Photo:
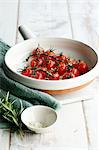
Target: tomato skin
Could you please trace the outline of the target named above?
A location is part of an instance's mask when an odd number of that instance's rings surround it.
[[[31,75],[32,78],[41,79],[45,79],[46,75],[46,73],[42,71],[38,70],[40,71],[36,71],[35,74]]]
[[[37,65],[37,61],[36,60],[32,60],[30,63],[30,67],[35,67]]]
[[[65,73],[62,77],[62,79],[65,79],[74,78],[80,75],[80,73],[78,69],[74,68],[72,68],[72,69]]]
[[[63,75],[66,71],[66,67],[65,63],[61,62],[60,62],[58,67],[57,65],[57,68],[59,75]]]
[[[36,78],[38,79],[42,79],[43,77],[41,72],[39,71],[37,71],[36,74]]]
[[[43,54],[42,53],[39,57],[40,60],[41,58],[43,62],[45,59],[45,55]]]
[[[49,61],[46,67],[47,67],[48,71],[49,70],[54,67],[55,63],[53,60],[49,60]]]
[[[40,57],[38,60],[38,64],[36,65],[40,65],[39,66],[43,64],[43,61]]]
[[[83,74],[87,72],[88,72],[88,66],[84,61],[80,61],[79,64],[78,69],[81,74]]]
[[[72,73],[72,77],[76,76],[74,77],[76,77],[80,75],[80,73],[78,69],[77,68],[73,68],[69,71]]]
[[[67,62],[67,57],[65,55],[61,54],[55,58],[59,61],[63,61],[61,62],[67,63],[68,61]]]
[[[70,72],[66,72],[62,77],[62,79],[67,79],[71,78],[71,73]]]
[[[74,68],[78,68],[79,64],[77,60],[76,61],[75,59],[71,61],[72,64]]]
[[[54,80],[59,80],[60,78],[60,76],[58,72],[56,72],[53,74]]]
[[[47,70],[47,68],[45,67],[39,67],[40,70],[46,72]]]
[[[52,80],[59,80],[60,78],[60,76],[58,72],[52,72],[52,76],[49,76],[49,79]]]
[[[50,60],[55,61],[56,60],[56,56],[48,56],[47,55],[46,60]]]
[[[25,76],[30,76],[32,72],[33,71],[29,68],[26,68],[25,70],[20,73]]]
[[[53,52],[55,51],[49,50],[45,52],[46,55],[50,56],[54,56],[57,55]]]

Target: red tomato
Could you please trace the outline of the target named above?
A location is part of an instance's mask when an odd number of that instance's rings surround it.
[[[75,76],[76,77],[80,75],[80,73],[78,69],[74,68],[73,68],[69,71],[71,72],[73,77]]]
[[[79,72],[82,74],[83,74],[87,72],[88,72],[88,66],[85,62],[81,60],[79,63],[78,68]]]
[[[71,61],[72,65],[76,68],[78,68],[78,64],[79,66],[77,59],[76,61],[75,59]]]
[[[56,61],[56,57],[54,56],[48,56],[47,55],[46,60],[49,60]]]
[[[65,55],[61,54],[55,58],[58,59],[56,60],[63,61],[65,63],[67,63],[67,59]]]
[[[52,76],[49,76],[49,79],[52,80],[59,80],[60,78],[60,76],[58,72],[52,72]]]
[[[57,65],[58,72],[61,76],[62,75],[66,72],[66,66],[64,62],[60,62],[59,65],[58,67]]]
[[[49,61],[46,67],[47,67],[48,71],[49,70],[53,67],[54,67],[55,63],[55,61],[51,60],[49,60]]]
[[[25,76],[30,76],[32,72],[33,71],[29,68],[27,68],[20,73]]]
[[[55,56],[55,54],[53,50],[49,50],[45,52],[46,55],[51,56]]]
[[[42,54],[39,56],[39,59],[45,60],[46,55]]]
[[[30,67],[35,67],[37,65],[37,61],[36,60],[32,60],[30,63]]]
[[[71,78],[71,76],[70,72],[66,72],[62,77],[62,79],[67,79]]]
[[[78,77],[74,74],[72,73],[70,74],[71,78],[73,78]]]
[[[38,59],[39,62],[40,60],[41,66],[46,66],[47,62],[47,58],[46,55],[41,54],[39,58]],[[42,63],[41,64],[41,62],[42,62]]]
[[[74,78],[80,75],[79,70],[75,68],[72,68],[72,69],[65,73],[62,77],[62,79],[65,79]]]
[[[40,57],[38,60],[38,64],[39,66],[43,64],[43,61]]]
[[[39,79],[45,79],[46,75],[46,73],[42,71],[36,71],[36,78]]]

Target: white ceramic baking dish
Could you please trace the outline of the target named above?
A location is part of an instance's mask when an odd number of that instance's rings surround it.
[[[69,39],[63,38],[42,38],[44,37],[40,38],[30,39],[18,44],[17,44],[9,49],[5,56],[5,71],[8,76],[13,79],[29,87],[42,90],[45,90],[45,92],[52,93],[52,94],[66,93],[72,91],[77,90],[89,84],[97,76],[98,62],[98,57],[96,53],[92,48],[85,44],[81,42]],[[51,47],[52,47],[59,50],[61,52],[62,52],[68,56],[69,56],[76,59],[83,59],[88,65],[90,69],[88,72],[78,77],[69,79],[61,80],[43,80],[35,79],[21,75],[19,71],[19,69],[23,67],[24,63],[24,62],[31,51],[38,46],[38,42],[40,45],[40,46],[46,49],[48,49]]]

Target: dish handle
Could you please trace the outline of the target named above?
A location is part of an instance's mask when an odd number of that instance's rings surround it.
[[[36,38],[36,37],[29,28],[25,25],[20,25],[18,28],[18,29],[24,40],[26,40],[32,38]]]

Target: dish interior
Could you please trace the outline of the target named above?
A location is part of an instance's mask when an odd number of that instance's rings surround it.
[[[93,67],[94,67],[97,62],[96,56],[95,52],[91,50],[91,48],[82,43],[71,40],[54,38],[50,39],[52,38],[48,39],[29,40],[25,41],[25,42],[15,46],[15,47],[9,50],[7,54],[5,60],[7,62],[7,66],[13,71],[17,73],[19,73],[18,71],[21,69],[23,69],[26,62],[25,63],[26,58],[30,55],[31,51],[33,51],[33,49],[37,48],[38,44],[45,49],[53,48],[58,50],[58,51],[62,52],[67,56],[77,60],[78,59],[84,60],[88,65],[90,71]]]
[[[30,126],[34,123],[40,123],[44,125],[44,128],[51,126],[52,124],[56,122],[57,118],[57,116],[56,112],[52,109],[48,108],[50,107],[40,106],[35,106],[28,108],[25,110],[23,112],[21,117],[24,124],[26,124],[26,125],[31,127],[32,128],[37,128],[35,127]]]

